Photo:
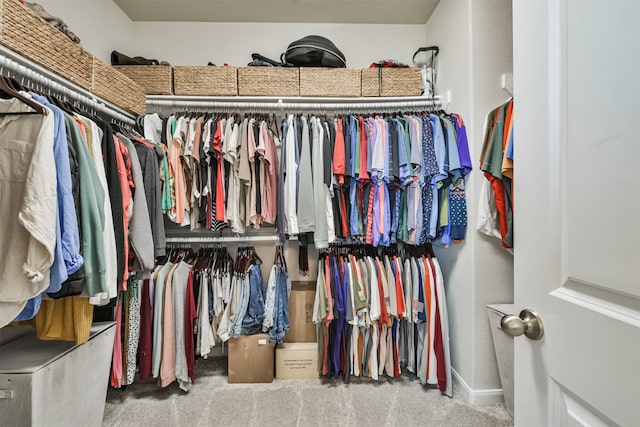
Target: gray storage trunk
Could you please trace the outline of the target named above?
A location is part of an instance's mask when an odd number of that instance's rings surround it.
[[[115,329],[113,322],[93,324],[90,340],[81,345],[65,341],[45,341],[37,339],[33,329],[25,326],[3,328],[0,332],[0,426],[101,426],[102,422],[107,391]]]

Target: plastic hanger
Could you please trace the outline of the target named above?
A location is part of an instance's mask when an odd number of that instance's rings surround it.
[[[35,114],[48,115],[48,110],[44,106],[31,98],[22,94],[10,86],[8,81],[6,77],[2,76],[0,79],[0,90],[4,92],[8,95],[12,97],[17,99],[30,107],[35,111],[31,112],[6,112],[0,113],[1,116],[8,115],[18,115]]]

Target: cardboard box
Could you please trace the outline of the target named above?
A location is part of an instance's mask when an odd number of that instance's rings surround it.
[[[277,346],[276,351],[276,379],[311,379],[318,378],[317,364],[318,356],[318,352],[317,343],[282,343]]]
[[[275,343],[269,343],[268,334],[255,334],[257,335],[242,336],[237,339],[230,339],[228,345],[228,383],[272,383],[274,376],[274,354]]]
[[[317,337],[316,326],[313,322],[313,310],[315,295],[316,282],[292,282],[292,288],[289,299],[289,311],[290,329],[285,333],[285,342],[317,342]]]

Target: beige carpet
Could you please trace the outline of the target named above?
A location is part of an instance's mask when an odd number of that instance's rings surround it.
[[[123,390],[109,389],[104,418],[104,426],[254,426],[258,427],[283,426],[407,426],[513,426],[513,421],[502,405],[475,407],[467,405],[456,396],[450,398],[442,395],[438,390],[425,388],[413,377],[406,375],[399,379],[385,379],[377,382],[356,380],[347,385],[343,381],[311,380],[276,380],[270,384],[228,384],[226,374],[226,358],[218,357],[198,361],[196,367],[196,380],[189,394],[182,392],[175,383],[163,390],[155,384],[134,384]]]

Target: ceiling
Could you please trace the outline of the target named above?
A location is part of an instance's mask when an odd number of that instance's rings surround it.
[[[113,0],[133,21],[244,22],[328,23],[379,24],[425,24],[440,0],[209,0]]]

